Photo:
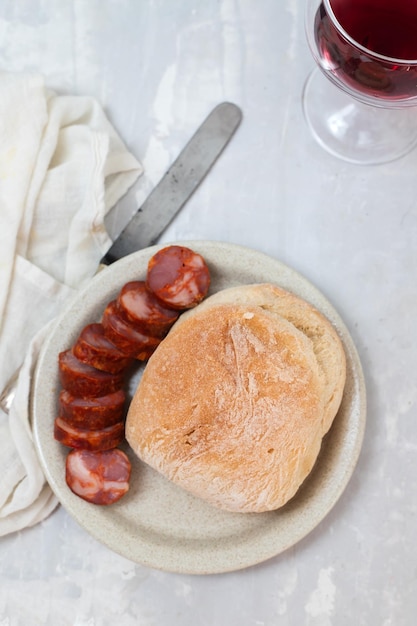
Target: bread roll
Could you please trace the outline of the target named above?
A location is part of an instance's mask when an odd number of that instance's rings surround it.
[[[273,286],[256,285],[227,290],[211,297],[180,319],[150,358],[131,404],[126,421],[126,439],[140,458],[179,486],[221,509],[238,512],[259,512],[273,510],[283,506],[296,492],[311,470],[317,458],[323,437],[337,410],[344,384],[344,356],[342,346],[329,322],[309,305]],[[284,313],[288,305],[294,323],[278,312],[278,307]],[[285,304],[277,305],[273,300],[283,298]]]
[[[310,339],[318,363],[320,375],[324,386],[324,408],[322,430],[323,435],[328,431],[338,410],[342,398],[346,375],[346,360],[342,344],[338,334],[329,321],[320,312],[307,302],[290,292],[270,283],[244,285],[222,290],[208,298],[201,304],[199,310],[216,305],[228,303],[247,305],[254,305],[285,318]],[[185,321],[191,312],[184,315],[180,320]]]

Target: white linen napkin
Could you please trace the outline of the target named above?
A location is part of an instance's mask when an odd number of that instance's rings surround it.
[[[95,274],[100,260],[112,243],[104,225],[104,217],[143,171],[141,165],[127,149],[97,102],[89,97],[56,95],[48,90],[41,75],[0,73],[0,392],[13,374],[24,363],[19,375],[17,391],[8,415],[0,409],[0,536],[35,524],[45,518],[58,503],[45,480],[33,445],[28,408],[30,385],[37,356],[50,324],[77,290]]]

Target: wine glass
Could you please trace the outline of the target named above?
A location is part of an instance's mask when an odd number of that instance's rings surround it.
[[[308,43],[318,66],[306,81],[303,94],[303,107],[306,120],[317,141],[332,154],[350,162],[365,164],[374,164],[387,162],[407,154],[417,143],[417,3],[413,0],[306,0],[305,24]]]

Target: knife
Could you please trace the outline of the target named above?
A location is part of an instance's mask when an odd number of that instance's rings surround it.
[[[177,158],[158,183],[101,260],[100,267],[108,265],[131,253],[154,244],[162,233],[198,187],[231,139],[242,119],[242,113],[239,107],[233,103],[223,102],[215,107],[191,138]],[[15,393],[19,371],[18,369],[13,375],[0,395],[0,408],[8,414]]]
[[[102,264],[108,265],[131,253],[154,244],[173,218],[177,214],[197,188],[209,171],[230,140],[240,123],[242,116],[241,110],[233,103],[224,102],[215,107],[195,133],[177,158],[115,241],[101,261]]]

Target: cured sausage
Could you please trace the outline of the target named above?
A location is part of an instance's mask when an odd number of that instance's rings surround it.
[[[73,450],[67,455],[65,476],[67,484],[73,493],[90,503],[101,505],[108,505],[117,501],[128,492],[131,472],[131,464],[126,454],[120,448],[99,452],[92,452],[85,450]]]
[[[145,360],[149,358],[161,341],[161,338],[147,335],[134,327],[132,323],[130,323],[123,318],[118,307],[116,299],[108,304],[103,314],[102,322],[106,336],[126,355],[139,360]]]
[[[163,306],[153,293],[146,287],[145,281],[131,281],[124,285],[120,292],[117,300],[119,309],[126,319],[134,323],[135,327],[140,329],[149,334],[163,337],[178,318],[180,313],[176,310]]]
[[[183,246],[169,246],[158,251],[148,262],[147,277],[146,283],[148,287],[165,306],[180,310],[195,307],[206,295],[210,285],[210,274],[206,263],[201,255]]]
[[[96,430],[105,428],[123,420],[124,416],[125,402],[125,392],[121,389],[113,393],[99,397],[82,398],[74,396],[69,392],[65,390],[61,391],[59,397],[59,415],[64,418],[67,423],[77,428]]]
[[[207,294],[210,283],[209,270],[202,256],[183,246],[170,246],[157,252],[149,261],[146,281],[131,281],[123,286],[117,298],[108,304],[104,311],[101,323],[91,323],[83,329],[73,347],[59,354],[59,375],[62,387],[59,398],[59,413],[54,422],[54,436],[57,441],[72,449],[66,457],[66,482],[74,493],[88,502],[103,505],[115,503],[128,491],[131,468],[127,455],[116,447],[124,440],[124,420],[125,394],[123,390],[124,374],[135,359],[145,360],[150,357],[183,310],[196,306]]]
[[[59,371],[61,384],[63,388],[75,396],[84,397],[97,397],[106,395],[118,390],[123,386],[124,379],[122,373],[116,374],[101,371],[77,359],[72,350],[70,349],[59,354]]]
[[[86,363],[102,371],[113,373],[117,373],[125,371],[132,363],[134,359],[127,357],[105,336],[103,325],[99,323],[94,323],[88,325],[83,329],[74,346],[73,351],[74,355],[81,361]]]
[[[68,447],[93,451],[107,450],[118,446],[124,440],[124,420],[120,421],[108,427],[96,430],[84,429],[78,428],[71,425],[62,417],[56,417],[54,425],[54,438],[62,444]]]

